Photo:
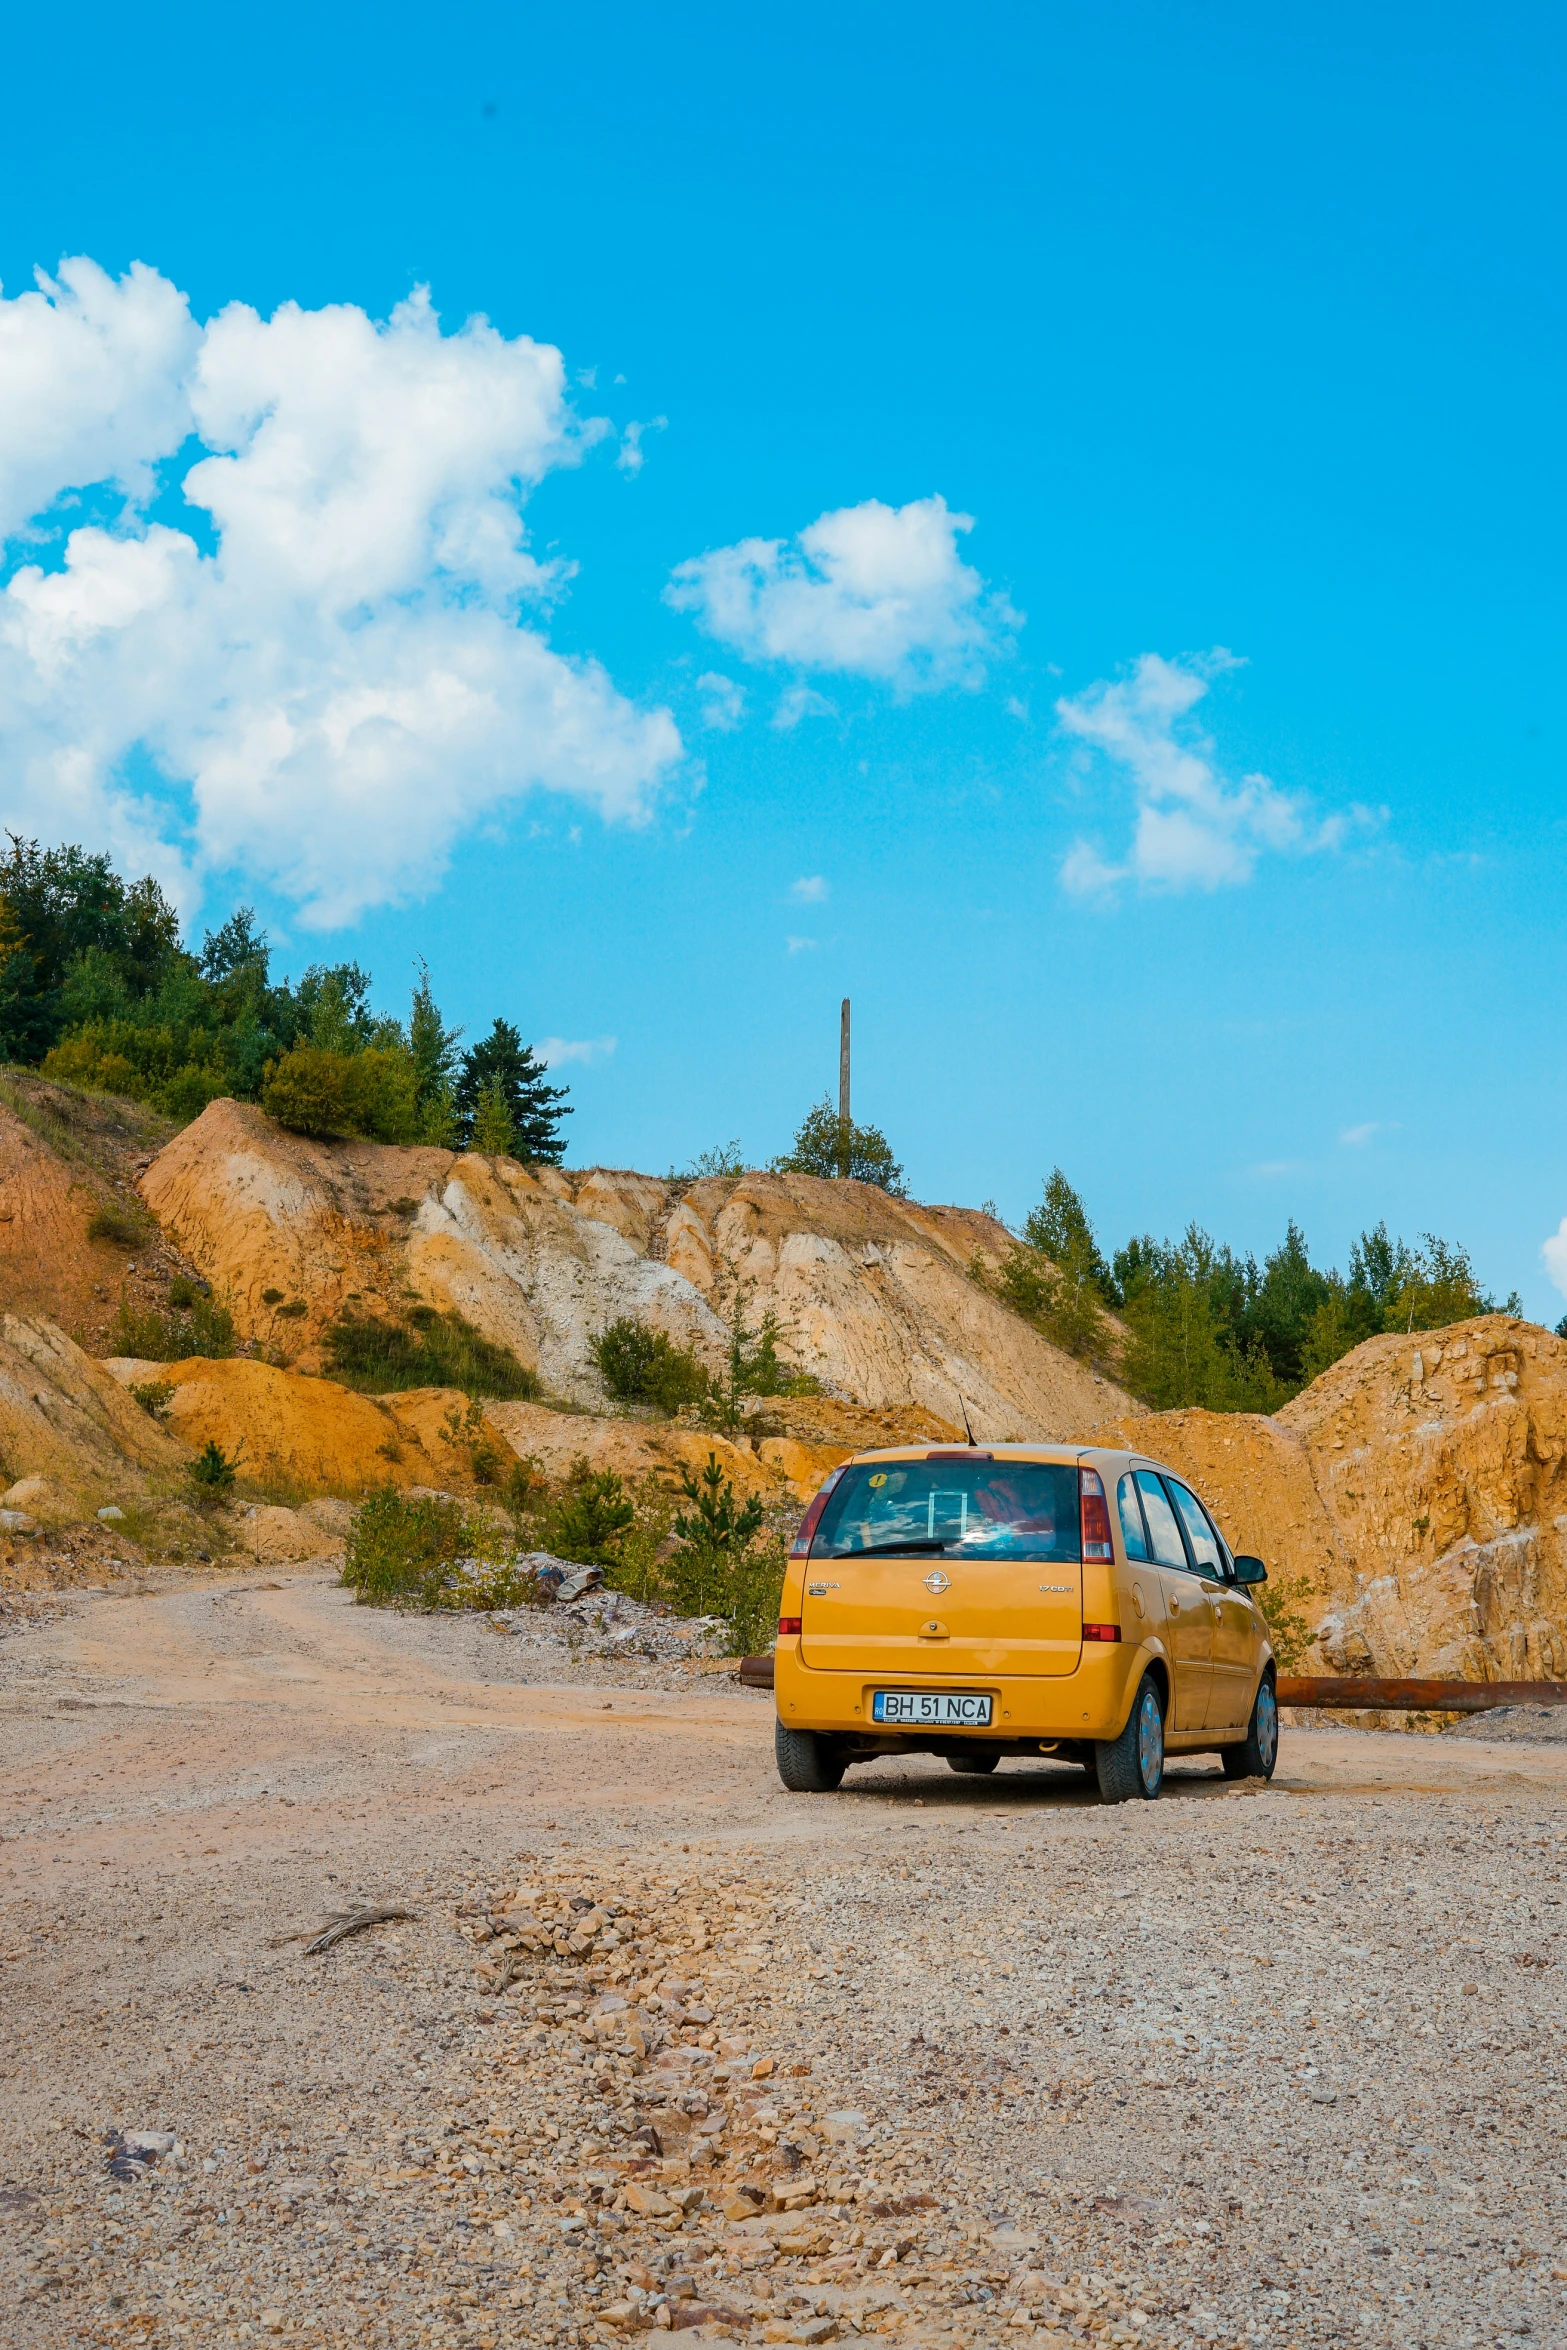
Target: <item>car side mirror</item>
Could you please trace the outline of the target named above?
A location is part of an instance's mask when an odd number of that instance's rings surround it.
[[[1266,1566],[1260,1558],[1246,1554],[1239,1554],[1234,1557],[1235,1578],[1239,1585],[1257,1585],[1265,1582],[1268,1578]]]

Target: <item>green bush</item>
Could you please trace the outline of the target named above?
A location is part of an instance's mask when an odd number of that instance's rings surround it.
[[[157,1421],[167,1417],[175,1390],[172,1385],[164,1381],[131,1382],[127,1391],[142,1409]]]
[[[895,1160],[885,1135],[878,1128],[842,1119],[827,1097],[808,1113],[797,1131],[790,1152],[771,1162],[770,1172],[864,1181],[899,1197],[907,1196],[901,1165]]]
[[[209,1439],[201,1454],[188,1465],[186,1473],[199,1497],[210,1501],[224,1498],[233,1490],[240,1456],[228,1457],[214,1439]]]
[[[347,1053],[301,1042],[268,1067],[261,1093],[261,1107],[283,1127],[314,1137],[331,1138],[361,1135],[393,1145],[418,1141],[424,1120],[417,1094],[417,1074],[411,1054],[401,1045],[371,1046]]]
[[[617,1472],[593,1472],[584,1457],[578,1459],[567,1481],[565,1491],[546,1522],[546,1547],[558,1556],[577,1563],[609,1566],[617,1561],[625,1538],[635,1522],[636,1510]]]
[[[679,1347],[665,1332],[651,1329],[632,1317],[619,1317],[591,1342],[590,1351],[610,1394],[620,1400],[652,1405],[673,1415],[684,1406],[700,1402],[708,1392],[708,1374],[692,1349]]]
[[[436,1497],[405,1499],[388,1486],[370,1495],[355,1512],[350,1526],[341,1581],[354,1591],[359,1604],[493,1610],[532,1596],[531,1580],[505,1559],[494,1526],[457,1502]],[[465,1572],[458,1567],[462,1561],[472,1562]]]
[[[413,1307],[403,1320],[344,1313],[322,1336],[327,1369],[342,1383],[369,1393],[390,1393],[431,1386],[456,1387],[475,1399],[528,1399],[540,1393],[540,1382],[510,1350],[487,1339],[455,1309],[444,1313],[424,1305]]]
[[[203,1294],[194,1283],[177,1278],[170,1287],[171,1309],[165,1313],[154,1307],[138,1308],[122,1297],[111,1337],[110,1353],[153,1361],[174,1362],[195,1357],[226,1360],[236,1353],[237,1343],[232,1315],[221,1303]]]

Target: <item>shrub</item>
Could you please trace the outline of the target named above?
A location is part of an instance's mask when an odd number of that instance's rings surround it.
[[[424,1118],[417,1097],[417,1075],[411,1055],[399,1046],[370,1046],[350,1053],[302,1043],[269,1065],[261,1093],[261,1106],[285,1128],[323,1139],[362,1135],[388,1143],[410,1143],[418,1140]]]
[[[216,1500],[225,1497],[233,1489],[240,1455],[229,1458],[214,1439],[209,1439],[203,1451],[187,1468],[186,1473],[201,1500]]]
[[[156,1420],[166,1419],[175,1390],[172,1385],[164,1381],[132,1382],[126,1390],[142,1409]]]
[[[617,1560],[624,1538],[635,1522],[636,1510],[617,1472],[592,1472],[585,1458],[579,1457],[568,1479],[565,1492],[547,1521],[548,1547],[557,1555],[581,1564],[611,1565]]]
[[[500,1076],[491,1077],[480,1089],[474,1113],[470,1146],[474,1152],[491,1157],[511,1157],[515,1155],[517,1136],[504,1085]]]
[[[491,1608],[514,1603],[524,1579],[502,1559],[494,1528],[453,1501],[431,1496],[405,1499],[388,1486],[370,1495],[354,1513],[346,1546],[341,1582],[355,1591],[358,1604],[413,1605],[429,1609],[444,1606]],[[466,1574],[458,1565],[471,1562]]]
[[[842,1119],[827,1097],[808,1113],[797,1131],[790,1152],[771,1162],[771,1172],[857,1180],[870,1183],[897,1197],[907,1196],[902,1167],[895,1159],[885,1135],[878,1128]]]
[[[651,1329],[631,1317],[619,1317],[591,1342],[590,1351],[610,1394],[621,1400],[649,1404],[672,1414],[688,1404],[699,1402],[708,1392],[708,1374],[692,1349],[679,1347],[665,1332]]]
[[[403,1320],[345,1313],[322,1335],[327,1367],[343,1383],[369,1393],[391,1393],[429,1386],[456,1387],[473,1398],[524,1399],[538,1395],[541,1383],[510,1350],[487,1339],[456,1310],[444,1312],[423,1304],[412,1308]]]
[[[775,1637],[777,1593],[782,1583],[782,1543],[756,1547],[764,1522],[763,1504],[754,1496],[741,1506],[715,1455],[710,1453],[699,1480],[683,1470],[680,1490],[692,1507],[673,1518],[675,1545],[664,1564],[665,1581],[676,1606],[684,1613],[724,1617],[740,1646],[759,1637],[757,1627],[768,1609],[765,1638]]]
[[[237,1343],[232,1316],[224,1305],[202,1293],[196,1285],[178,1276],[170,1286],[171,1310],[165,1313],[154,1307],[138,1308],[122,1297],[111,1338],[111,1353],[152,1361],[173,1362],[195,1357],[224,1360],[235,1355]]]

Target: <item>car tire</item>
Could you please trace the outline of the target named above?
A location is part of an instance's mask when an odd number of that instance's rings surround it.
[[[1221,1748],[1221,1759],[1225,1777],[1234,1780],[1249,1778],[1271,1779],[1275,1769],[1278,1747],[1278,1711],[1275,1684],[1271,1673],[1265,1673],[1256,1692],[1245,1742]]]
[[[964,1775],[989,1775],[997,1769],[1000,1758],[999,1754],[985,1755],[948,1755],[949,1766],[954,1772]]]
[[[1151,1674],[1145,1674],[1119,1737],[1094,1744],[1094,1760],[1100,1801],[1108,1805],[1134,1799],[1157,1799],[1164,1776],[1164,1713],[1157,1683]]]
[[[830,1792],[840,1786],[846,1767],[846,1759],[832,1741],[815,1733],[788,1728],[780,1721],[775,1721],[775,1756],[779,1776],[785,1788],[792,1792]]]

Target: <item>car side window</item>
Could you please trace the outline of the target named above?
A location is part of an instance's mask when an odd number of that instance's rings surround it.
[[[1141,1497],[1156,1560],[1164,1566],[1186,1570],[1189,1564],[1174,1511],[1161,1480],[1151,1472],[1137,1471],[1136,1482]]]
[[[1184,1522],[1199,1573],[1222,1580],[1224,1572],[1223,1561],[1216,1536],[1201,1505],[1194,1494],[1176,1479],[1165,1481]]]
[[[1118,1509],[1126,1558],[1135,1562],[1148,1562],[1151,1556],[1145,1532],[1143,1518],[1132,1475],[1128,1473],[1121,1477],[1117,1491]]]

